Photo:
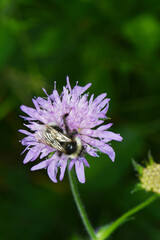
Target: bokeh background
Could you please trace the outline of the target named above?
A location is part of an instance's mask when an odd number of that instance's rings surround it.
[[[119,133],[124,137],[123,143],[113,142],[112,145],[116,152],[116,159],[113,164],[108,156],[101,154],[98,159],[87,156],[91,168],[86,170],[86,183],[78,185],[86,210],[95,229],[114,220],[128,209],[134,206],[148,197],[149,193],[142,192],[130,193],[138,180],[132,166],[131,159],[133,158],[140,163],[143,163],[150,149],[156,162],[160,162],[160,9],[160,2],[156,0],[121,0],[102,0],[98,1],[84,0],[70,1],[48,0],[44,1],[32,0],[0,0],[0,127],[0,222],[0,240],[7,240],[47,240],[79,240],[88,238],[74,203],[70,190],[67,173],[63,181],[55,184],[49,179],[45,170],[34,172],[29,171],[33,164],[23,165],[23,158],[20,154],[23,149],[19,141],[24,136],[17,131],[23,127],[23,121],[18,117],[21,113],[19,108],[21,104],[33,106],[31,99],[35,96],[44,96],[42,87],[46,88],[48,93],[52,92],[55,80],[57,83],[57,89],[61,92],[62,86],[66,84],[66,76],[69,75],[72,88],[77,80],[81,86],[91,82],[92,86],[89,91],[96,95],[106,92],[111,100],[108,115],[113,123],[112,131]],[[160,240],[160,201],[158,200],[150,206],[137,214],[133,220],[126,223],[113,234],[109,239],[122,240]]]

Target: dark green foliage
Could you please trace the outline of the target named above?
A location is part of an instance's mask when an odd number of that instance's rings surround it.
[[[111,99],[108,116],[114,124],[111,130],[121,133],[124,139],[121,143],[112,143],[116,153],[116,160],[113,164],[106,155],[101,154],[99,158],[86,157],[91,167],[86,170],[86,185],[78,184],[86,209],[95,228],[111,222],[124,212],[146,198],[148,194],[141,191],[131,194],[137,180],[131,161],[132,157],[139,163],[143,163],[143,159],[147,156],[148,150],[152,151],[153,158],[159,162],[160,144],[160,26],[160,2],[156,0],[130,0],[94,1],[88,0],[67,1],[49,0],[45,1],[31,0],[0,0],[0,70],[1,74],[0,87],[0,123],[1,142],[0,147],[1,151],[0,164],[0,239],[5,240],[34,240],[48,240],[52,239],[77,240],[83,239],[87,236],[73,201],[70,191],[67,174],[63,182],[56,184],[52,183],[45,171],[30,172],[30,168],[34,164],[23,165],[23,156],[19,156],[23,149],[18,141],[22,138],[22,134],[18,134],[18,129],[23,128],[22,121],[18,115],[22,114],[19,108],[21,104],[32,106],[31,99],[35,96],[44,96],[42,87],[46,88],[48,93],[52,92],[55,79],[57,83],[57,88],[60,92],[65,82],[66,75],[70,75],[70,82],[73,87],[77,81],[82,85],[92,82],[90,93],[95,93],[95,96],[105,91]],[[111,239],[118,240],[132,240],[136,239],[147,240],[159,240],[160,233],[159,228],[160,214],[158,201],[149,207],[136,215],[136,219],[125,224],[115,232]]]

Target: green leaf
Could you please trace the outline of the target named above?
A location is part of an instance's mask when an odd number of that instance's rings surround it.
[[[151,154],[151,151],[149,151],[148,154],[148,160],[150,165],[154,163],[154,160]]]
[[[132,193],[134,193],[141,190],[145,190],[141,187],[141,183],[137,183],[134,188],[131,192]]]
[[[47,159],[50,159],[53,155],[55,152],[54,150],[53,152],[49,153],[47,157]]]
[[[139,174],[140,175],[141,175],[143,171],[143,167],[139,164],[133,159],[132,158],[132,163],[134,167],[134,168]]]

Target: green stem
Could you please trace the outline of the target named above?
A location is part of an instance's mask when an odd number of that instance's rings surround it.
[[[151,203],[157,198],[159,197],[156,195],[154,195],[152,196],[140,204],[130,210],[126,213],[124,214],[116,220],[107,228],[106,229],[103,233],[103,234],[100,235],[98,239],[101,240],[107,239],[111,234],[112,233],[122,224],[126,221],[128,220],[128,218],[139,211],[144,208]]]
[[[88,218],[82,202],[80,198],[76,184],[76,180],[74,175],[73,173],[73,169],[71,172],[68,167],[69,182],[70,182],[71,189],[74,199],[75,202],[77,207],[83,223],[88,233],[92,240],[97,240],[97,238],[94,231]]]

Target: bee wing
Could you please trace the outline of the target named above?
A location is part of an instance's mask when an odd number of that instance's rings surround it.
[[[51,146],[61,152],[65,153],[65,150],[58,141],[55,140],[51,142],[50,145]]]
[[[53,128],[50,128],[50,132],[51,138],[56,140],[60,142],[70,142],[73,141],[62,133],[57,131]]]
[[[45,143],[54,148],[55,149],[56,149],[62,152],[65,152],[65,150],[60,143],[56,138],[54,138],[53,134],[46,132],[44,134],[45,139]]]

